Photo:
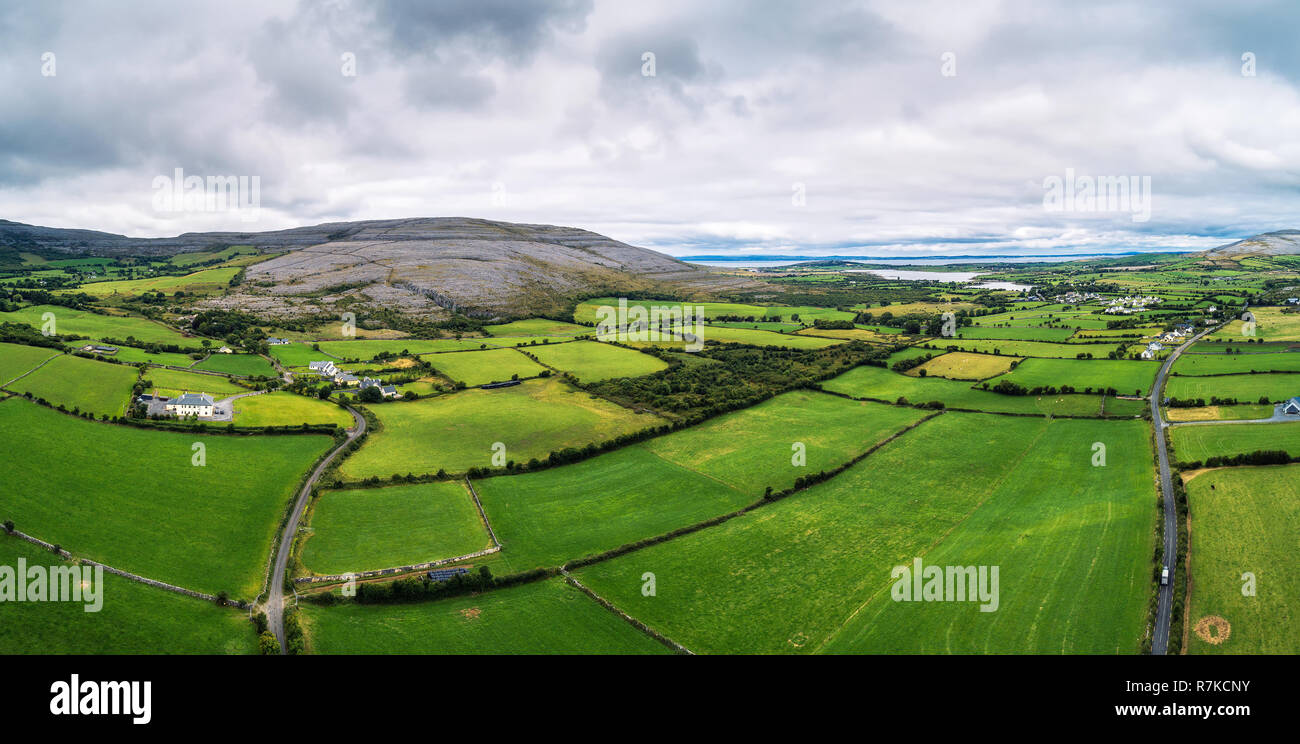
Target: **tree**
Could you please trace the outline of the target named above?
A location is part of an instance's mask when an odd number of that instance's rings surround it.
[[[3,527],[6,533],[12,534],[15,529],[15,523],[11,520],[4,520]]]
[[[359,401],[366,403],[377,403],[383,401],[383,395],[378,386],[371,386],[360,392]]]
[[[320,387],[317,392],[317,397],[323,400],[328,399],[332,393],[332,389],[330,385],[327,384]]]

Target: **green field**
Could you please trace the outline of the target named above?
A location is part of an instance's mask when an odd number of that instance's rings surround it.
[[[495,477],[476,482],[476,488],[504,549],[504,555],[513,570],[556,565],[733,511],[761,499],[767,486],[779,491],[792,485],[796,477],[842,465],[882,440],[922,418],[924,413],[912,409],[857,402],[800,390],[750,408],[576,464],[527,474]],[[792,465],[792,444],[802,442],[807,465]]]
[[[951,352],[940,355],[905,373],[911,376],[933,376],[956,380],[977,381],[991,378],[1006,373],[1019,358],[960,352]]]
[[[969,339],[989,339],[1046,342],[1064,342],[1075,333],[1075,328],[1004,327],[964,326],[956,329],[957,341]]]
[[[238,426],[258,427],[309,424],[334,424],[343,428],[351,428],[354,422],[350,414],[344,409],[330,402],[289,392],[273,392],[240,398],[234,402],[234,423]]]
[[[855,313],[820,307],[802,306],[765,306],[735,303],[713,302],[684,303],[702,311],[705,318],[711,320],[723,316],[753,317],[757,320],[779,318],[783,321],[797,320],[811,326],[815,319],[836,320],[854,320]],[[574,313],[575,322],[595,325],[598,317],[597,308],[603,306],[619,308],[619,298],[606,297],[589,300],[578,305]],[[630,308],[638,306],[646,308],[659,307],[668,307],[681,310],[683,303],[670,300],[631,300],[626,302],[629,309],[629,321],[634,321]]]
[[[492,336],[571,336],[592,333],[594,329],[590,327],[576,324],[542,318],[532,318],[503,324],[486,326],[483,330]]]
[[[225,289],[241,269],[236,267],[206,269],[182,276],[163,276],[141,279],[98,282],[86,284],[70,292],[83,293],[96,297],[107,297],[115,295],[136,296],[149,292],[160,292],[173,295],[176,291],[183,291],[189,294],[215,294]]]
[[[972,383],[931,377],[921,378],[904,375],[882,368],[863,365],[821,384],[825,390],[855,397],[893,402],[902,396],[915,405],[939,400],[950,408],[993,412],[1028,413],[1080,416],[1101,416],[1101,397],[1091,395],[1019,396],[1005,395],[971,388]],[[1106,407],[1108,415],[1131,415],[1140,411],[1117,405],[1125,402],[1107,398]]]
[[[483,351],[472,351],[441,354],[425,358],[438,373],[469,386],[474,386],[517,378],[535,377],[543,372],[545,368],[518,352],[510,349],[492,349]]]
[[[302,549],[302,561],[308,570],[317,574],[340,574],[422,563],[476,552],[491,546],[489,536],[463,482],[453,481],[381,488],[332,491],[323,492],[314,503],[309,525],[310,531]]]
[[[834,479],[722,525],[582,569],[579,578],[627,612],[694,651],[710,653],[909,652],[936,653],[1132,653],[1138,649],[1150,594],[1156,503],[1152,482],[1153,457],[1141,422],[1068,421],[948,413],[921,425]],[[918,556],[933,565],[997,565],[1001,573],[998,611],[982,614],[973,602],[892,602],[891,569]],[[1107,467],[1093,467],[1090,460],[1094,441],[1109,445]],[[640,588],[645,571],[656,574],[657,595],[643,597]]]
[[[198,340],[186,337],[176,330],[142,317],[105,315],[53,305],[37,305],[10,312],[0,312],[0,322],[14,322],[25,323],[39,329],[44,326],[43,313],[53,313],[55,325],[52,331],[56,334],[76,334],[94,339],[111,338],[121,342],[132,338],[141,344],[155,343],[167,345],[175,344],[184,347],[198,347]]]
[[[118,416],[125,412],[132,387],[138,376],[138,370],[133,366],[107,363],[68,355],[63,355],[51,360],[28,375],[8,386],[10,390],[20,394],[30,393],[35,398],[43,398],[54,406],[62,405],[69,410],[75,409],[99,415]]]
[[[576,589],[556,578],[474,596],[403,605],[345,605],[329,607],[302,604],[312,652],[329,654],[667,654],[668,649],[619,618]]]
[[[1188,635],[1186,652],[1196,654],[1300,654],[1300,575],[1295,558],[1296,534],[1300,527],[1300,465],[1221,469],[1199,474],[1187,484],[1191,527],[1189,620],[1193,629]],[[1200,618],[1218,615],[1230,625],[1228,637],[1217,644],[1203,640],[1194,630]],[[1244,573],[1255,575],[1254,596],[1243,595]]]
[[[595,341],[577,341],[572,343],[529,347],[527,351],[538,358],[542,364],[573,374],[580,382],[595,382],[618,377],[634,377],[653,373],[667,368],[668,364],[648,354]],[[437,364],[443,357],[429,360]]]
[[[1027,388],[1070,385],[1080,392],[1087,390],[1098,391],[1113,387],[1122,395],[1140,395],[1148,391],[1159,369],[1159,364],[1153,361],[1084,360],[1060,359],[1025,359],[1014,370],[989,382],[991,386],[1006,379]]]
[[[700,328],[699,336],[706,342],[729,343],[802,349],[822,348],[844,343],[846,339],[822,337],[798,334],[775,333],[768,331],[712,325],[705,325]],[[638,341],[632,339],[625,342],[631,346],[655,346],[681,349],[687,345],[686,340],[673,340],[666,331],[658,340]],[[599,339],[606,340],[623,341],[614,334],[606,336],[597,334]],[[688,332],[695,332],[688,328]]]
[[[144,375],[151,388],[156,388],[161,394],[174,396],[184,392],[205,392],[218,399],[232,395],[249,392],[248,388],[241,387],[223,376],[159,368],[149,368]]]
[[[302,343],[292,343],[288,344],[268,346],[268,350],[271,356],[275,357],[283,366],[305,367],[312,361],[333,360],[337,362],[336,358],[312,349],[311,345]]]
[[[21,459],[0,460],[0,479],[6,484],[0,519],[12,519],[19,530],[118,568],[203,592],[229,591],[233,596],[251,599],[260,591],[275,530],[286,504],[311,464],[333,444],[329,437],[317,435],[229,436],[163,432],[87,421],[15,399],[0,401],[0,451],[24,453]],[[194,465],[194,442],[205,446],[205,465]]]
[[[614,404],[572,389],[555,379],[531,380],[516,386],[492,390],[473,389],[434,398],[373,407],[382,429],[369,435],[361,449],[343,462],[339,471],[350,480],[376,476],[386,478],[395,473],[433,473],[442,468],[455,474],[471,467],[490,467],[495,442],[505,444],[507,459],[519,462],[548,456],[550,452],[604,441],[618,436],[665,423],[651,414],[637,414]]]
[[[1236,420],[1265,419],[1271,417],[1274,412],[1274,407],[1269,404],[1240,404],[1232,405],[1185,407],[1166,407],[1162,409],[1165,419],[1172,422],[1223,420]]]
[[[1068,359],[1074,360],[1079,353],[1091,353],[1094,359],[1106,360],[1109,353],[1119,348],[1117,343],[1099,343],[1071,344],[1008,340],[936,338],[922,344],[942,351],[955,346],[956,350],[983,353],[998,353],[1011,356]]]
[[[115,346],[118,350],[115,354],[101,355],[105,358],[135,365],[141,363],[181,367],[189,367],[194,364],[195,360],[185,353],[164,352],[150,353],[140,348],[108,344]],[[90,342],[77,341],[68,345],[72,351],[78,351]],[[93,342],[100,345],[104,342]]]
[[[1182,399],[1204,398],[1207,402],[1213,397],[1234,398],[1243,403],[1256,403],[1262,396],[1273,402],[1279,402],[1300,394],[1300,374],[1288,373],[1263,373],[1202,377],[1170,376],[1164,390],[1167,396]]]
[[[0,386],[30,371],[46,360],[61,353],[58,349],[28,346],[5,343],[0,343]]]
[[[1214,456],[1229,456],[1261,450],[1285,450],[1294,457],[1300,457],[1300,422],[1286,423],[1194,424],[1176,426],[1169,429],[1171,441],[1175,452],[1175,460],[1183,462],[1203,461]]]
[[[260,356],[253,354],[230,354],[214,353],[206,359],[194,365],[192,369],[218,372],[232,375],[245,376],[276,376],[276,371],[272,364]]]
[[[293,344],[270,347],[272,353],[283,362],[303,367],[310,361],[330,359],[353,359],[368,361],[378,354],[409,354],[414,355],[493,348],[504,345],[505,339],[485,338],[463,339],[417,339],[322,341],[318,345],[324,353],[312,351],[309,344],[302,344],[306,351],[294,348],[300,344]]]
[[[1175,362],[1172,371],[1174,375],[1198,376],[1280,371],[1287,372],[1300,372],[1300,353],[1283,352],[1281,353],[1239,354],[1182,354]]]
[[[62,602],[0,602],[0,654],[240,654],[257,652],[256,635],[246,613],[148,586],[104,572],[101,592],[102,606],[98,612],[86,613],[82,603]],[[38,547],[17,538],[0,536],[0,565],[15,567],[20,556],[30,566],[66,566],[71,564]],[[95,592],[93,580],[86,589]]]

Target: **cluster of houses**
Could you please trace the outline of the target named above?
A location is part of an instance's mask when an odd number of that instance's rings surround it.
[[[1147,347],[1141,354],[1141,359],[1148,360],[1156,358],[1166,343],[1176,343],[1194,334],[1194,328],[1189,324],[1181,323],[1176,325],[1174,329],[1160,335],[1157,340],[1150,342]]]
[[[1071,291],[1061,295],[1059,295],[1052,299],[1059,303],[1072,304],[1081,304],[1096,300],[1101,300],[1102,296],[1098,293],[1090,292],[1083,293],[1075,291]]]
[[[1128,315],[1145,311],[1149,306],[1161,303],[1163,299],[1153,296],[1126,296],[1119,298],[1112,299],[1104,313],[1109,314],[1115,314]]]
[[[308,366],[309,370],[324,379],[328,379],[337,385],[347,387],[358,387],[363,391],[372,387],[377,387],[384,398],[395,398],[400,397],[395,385],[384,385],[382,380],[368,377],[359,378],[344,370],[339,369],[332,361],[311,361]]]

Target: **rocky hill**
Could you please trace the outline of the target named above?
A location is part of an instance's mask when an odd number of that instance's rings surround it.
[[[1246,256],[1271,256],[1300,254],[1300,230],[1282,230],[1254,236],[1205,251],[1200,255],[1210,258],[1238,258]]]

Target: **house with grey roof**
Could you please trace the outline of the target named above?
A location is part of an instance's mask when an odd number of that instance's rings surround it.
[[[205,393],[191,393],[187,392],[167,402],[165,408],[167,413],[181,417],[195,416],[199,418],[205,418],[213,416],[215,403],[213,398]]]

